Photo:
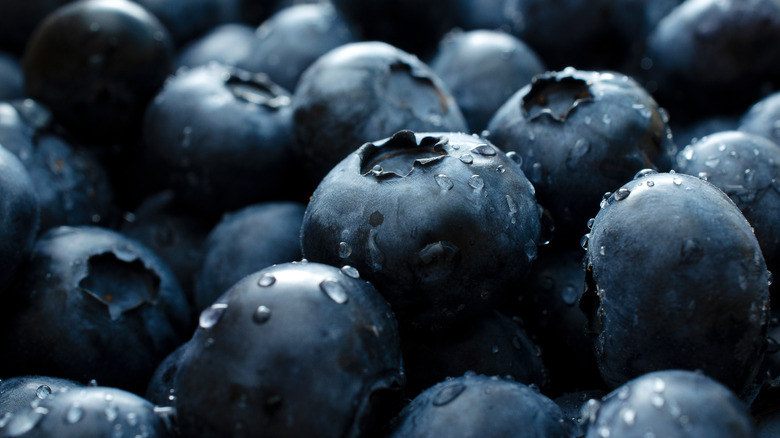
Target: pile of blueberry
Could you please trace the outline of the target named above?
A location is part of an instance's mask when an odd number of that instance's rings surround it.
[[[769,304],[780,299],[772,274],[780,268],[780,1],[763,0],[0,0],[0,437],[326,437],[760,438],[780,436],[780,313]]]

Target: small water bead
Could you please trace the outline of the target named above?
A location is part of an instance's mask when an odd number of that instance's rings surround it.
[[[724,144],[719,144],[717,148],[718,151],[722,152],[726,150],[727,146]]]
[[[438,174],[434,176],[436,182],[443,191],[447,191],[451,190],[454,186],[453,181],[446,175],[442,174]]]
[[[65,417],[65,421],[70,424],[74,424],[80,421],[84,416],[84,411],[81,406],[77,404],[73,404],[66,413]]]
[[[592,118],[589,116],[585,116],[583,120],[583,123],[587,126],[589,126],[592,122]]]
[[[509,211],[510,220],[512,224],[516,224],[516,216],[519,210],[515,201],[510,195],[506,195],[506,200],[508,205]]]
[[[132,412],[127,414],[126,419],[128,424],[132,427],[136,426],[138,423],[138,415]]]
[[[574,286],[567,284],[561,291],[561,297],[566,304],[571,306],[576,304],[580,298],[580,294]]]
[[[580,245],[583,249],[587,250],[590,237],[590,233],[588,233],[583,236],[580,241]]]
[[[87,384],[87,386],[91,387],[95,387],[99,386],[97,380],[95,379],[91,379]]]
[[[744,174],[744,180],[746,183],[750,183],[753,181],[755,174],[754,170],[750,169],[745,169]]]
[[[542,164],[536,161],[531,167],[529,177],[533,183],[538,183],[542,182],[543,177],[543,173]]]
[[[459,157],[460,161],[466,164],[472,164],[473,162],[473,156],[472,156],[469,154],[464,154]]]
[[[359,279],[360,277],[359,271],[355,268],[351,266],[347,265],[345,265],[340,269],[343,274],[353,279]]]
[[[604,125],[610,125],[610,124],[612,120],[609,114],[605,113],[602,118],[602,123],[603,121]]]
[[[479,190],[483,188],[485,184],[483,178],[479,175],[474,174],[470,177],[468,181],[468,185],[474,189]]]
[[[651,404],[657,408],[661,408],[664,406],[665,402],[664,398],[660,395],[657,394],[653,396],[651,400]]]
[[[582,407],[580,413],[581,418],[589,423],[593,423],[597,420],[598,413],[601,407],[601,402],[596,399],[589,399]]]
[[[606,255],[606,251],[604,246],[600,246],[599,250],[599,254],[602,256],[604,256]]]
[[[629,398],[630,394],[630,388],[627,386],[622,386],[618,391],[617,395],[619,400],[626,400]]]
[[[339,243],[338,252],[340,258],[345,259],[351,256],[352,252],[352,250],[348,243],[342,241],[342,242]]]
[[[653,187],[655,185],[654,181],[650,180],[648,181],[646,182],[648,183],[646,183],[648,187]]]
[[[678,176],[674,176],[672,180],[673,184],[679,186],[683,183],[682,178]]]
[[[44,399],[48,397],[52,394],[52,389],[47,385],[40,385],[36,390],[36,397],[39,399]]]
[[[253,321],[258,324],[263,324],[270,320],[271,316],[271,310],[266,306],[260,304],[255,311],[252,316]]]
[[[587,223],[587,227],[589,230],[592,229],[595,223],[595,218],[590,218]]]
[[[616,202],[617,201],[621,201],[627,198],[630,194],[631,193],[629,189],[625,188],[621,188],[614,194]]]
[[[622,419],[626,424],[630,426],[634,424],[635,424],[636,416],[636,412],[630,409],[626,409],[622,414]]]
[[[199,320],[199,326],[204,329],[211,328],[217,324],[224,314],[228,307],[227,303],[215,303],[209,307],[204,310],[200,315]]]
[[[105,408],[104,411],[107,421],[112,422],[117,418],[119,414],[117,407],[112,405]]]
[[[261,287],[267,287],[271,286],[276,282],[276,278],[271,274],[265,274],[261,275],[261,276],[258,280],[257,284]]]
[[[656,378],[653,383],[653,391],[657,393],[661,393],[665,391],[666,387],[666,383],[663,379],[659,378]]]
[[[458,383],[456,384],[448,385],[437,393],[432,402],[433,405],[439,407],[444,406],[450,403],[456,399],[465,391],[466,387],[465,385]]]
[[[514,151],[510,151],[506,153],[507,157],[520,166],[522,166],[523,160],[522,158],[519,154]]]
[[[338,304],[345,304],[348,300],[348,296],[343,286],[337,281],[332,279],[328,279],[320,283],[320,289],[333,301]]]
[[[646,168],[639,171],[635,174],[633,178],[634,180],[656,174],[658,173],[655,169]]]

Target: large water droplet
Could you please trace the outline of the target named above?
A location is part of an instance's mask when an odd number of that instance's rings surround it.
[[[258,324],[263,324],[270,320],[271,316],[271,310],[266,306],[260,304],[255,311],[252,316],[253,321]]]
[[[217,324],[224,314],[228,307],[227,303],[215,303],[201,312],[199,319],[199,326],[204,329],[209,329]]]
[[[65,417],[65,421],[70,424],[74,424],[80,421],[84,416],[84,411],[82,407],[77,404],[73,404],[67,411]]]
[[[483,145],[479,145],[471,149],[471,152],[484,156],[495,156],[496,154],[496,150],[492,147],[490,145],[484,144]]]
[[[460,161],[461,161],[466,164],[472,164],[473,162],[473,156],[472,156],[469,154],[464,154],[460,156]]]
[[[351,266],[347,265],[346,265],[341,268],[341,272],[348,277],[352,278],[353,279],[359,279],[360,277],[359,271],[355,268]]]
[[[44,399],[48,397],[52,394],[52,389],[47,385],[40,385],[36,390],[36,397],[39,399]]]
[[[320,289],[333,301],[338,304],[345,304],[348,300],[348,296],[343,286],[336,280],[328,279],[320,283]]]
[[[616,202],[617,201],[621,201],[627,198],[630,194],[631,193],[629,189],[625,188],[621,188],[614,194]]]
[[[470,177],[468,181],[469,186],[476,190],[481,190],[484,186],[484,182],[483,178],[479,175],[474,174]]]
[[[268,287],[273,285],[276,281],[276,279],[274,275],[266,273],[266,274],[261,275],[257,282],[258,286],[263,287]]]
[[[443,191],[447,191],[451,190],[454,186],[453,181],[446,175],[442,174],[438,174],[434,176],[436,182]]]
[[[450,403],[456,399],[465,391],[466,387],[465,385],[458,383],[448,385],[437,393],[432,402],[433,406],[444,406]]]

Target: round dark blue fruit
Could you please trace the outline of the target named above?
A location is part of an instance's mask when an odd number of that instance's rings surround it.
[[[185,43],[205,33],[218,25],[239,21],[241,17],[240,5],[242,0],[133,0],[145,8],[159,19],[170,33],[174,44],[179,47]]]
[[[139,243],[111,230],[95,227],[55,227],[38,238],[29,261],[14,286],[6,295],[0,332],[4,355],[0,368],[0,376],[12,376],[32,373],[68,378],[82,382],[94,379],[104,384],[142,393],[159,362],[185,340],[191,329],[187,302],[173,274],[156,255]]]
[[[238,281],[248,275],[275,264],[287,263],[301,259],[300,230],[306,206],[295,202],[271,202],[253,205],[227,215],[212,229],[202,245],[203,256],[195,278],[195,308],[199,312],[208,307]]]
[[[18,99],[24,97],[24,78],[21,65],[17,59],[13,56],[0,50],[0,100],[5,100]]]
[[[292,155],[290,144],[292,140],[290,94],[261,74],[252,74],[242,70],[214,64],[183,71],[171,77],[149,106],[144,117],[142,145],[144,159],[140,164],[152,177],[158,188],[174,190],[178,201],[211,217],[261,201],[281,198],[290,184],[285,177]]]
[[[54,117],[82,141],[98,144],[129,143],[138,135],[144,109],[172,69],[172,44],[167,30],[152,14],[134,2],[123,0],[80,0],[63,6],[53,12],[39,25],[27,44],[23,59],[27,95],[46,104],[53,111]]]
[[[626,383],[605,396],[601,401],[593,399],[584,405],[582,411],[583,420],[588,424],[585,438],[601,438],[608,436],[631,438],[660,437],[701,437],[724,438],[753,437],[755,430],[747,408],[728,388],[701,373],[679,370],[665,370],[642,375]]]
[[[0,295],[5,296],[5,292],[14,280],[15,276],[27,259],[34,245],[39,226],[39,203],[31,177],[21,161],[11,152],[0,145],[0,266],[4,267],[0,271]]]
[[[255,34],[255,27],[240,23],[228,23],[213,28],[209,32],[185,46],[178,52],[176,61],[177,69],[184,67],[193,68],[215,62],[228,66],[249,70],[247,61],[251,60],[256,49],[257,38]]]
[[[388,305],[369,283],[360,279],[356,269],[349,267],[340,268],[309,262],[299,262],[279,265],[251,274],[240,281],[201,314],[198,328],[180,358],[174,380],[179,425],[183,436],[214,437],[237,436],[353,437],[374,436],[384,419],[394,414],[404,382],[400,345],[396,322]]]
[[[601,203],[602,207],[592,224],[592,231],[582,239],[587,248],[587,280],[590,287],[581,300],[595,335],[595,347],[601,375],[612,389],[645,373],[665,369],[699,370],[724,384],[742,397],[749,397],[766,351],[766,337],[769,318],[769,274],[758,242],[748,222],[733,202],[717,187],[696,177],[682,174],[643,172],[638,178],[626,184]]]
[[[517,164],[485,139],[461,133],[417,133],[401,131],[389,138],[366,144],[339,163],[318,186],[307,208],[301,232],[303,255],[307,259],[337,266],[346,264],[357,267],[391,304],[402,326],[433,327],[485,313],[500,299],[519,292],[522,278],[528,273],[540,242],[542,208],[536,203],[533,187]]]
[[[780,144],[780,92],[776,92],[765,97],[752,105],[742,117],[739,123],[739,130],[745,132],[762,136]]]
[[[495,114],[488,125],[488,139],[504,151],[515,151],[522,159],[522,168],[536,188],[538,201],[549,210],[554,220],[559,239],[574,242],[584,233],[587,220],[596,214],[599,200],[604,192],[614,190],[643,168],[657,167],[661,170],[669,170],[676,151],[665,113],[646,90],[627,76],[605,72],[583,71],[568,68],[562,71],[544,73],[515,93]]]
[[[454,31],[446,35],[441,42],[437,53],[430,64],[434,71],[450,89],[472,132],[480,132],[487,127],[489,120],[500,106],[519,89],[529,83],[534,76],[545,71],[544,65],[535,52],[522,41],[511,35],[500,31],[478,30],[468,32]]]
[[[73,388],[46,396],[8,418],[0,427],[0,437],[46,438],[123,437],[167,438],[173,436],[164,420],[165,408],[161,411],[146,400],[136,395],[119,389],[106,387]]]
[[[453,97],[433,71],[415,56],[382,42],[361,42],[343,45],[323,55],[308,68],[300,79],[293,100],[295,142],[294,147],[311,181],[316,184],[339,162],[366,142],[390,136],[402,129],[422,132],[437,131],[467,131],[466,122]]]
[[[67,379],[43,376],[22,376],[18,377],[14,377],[0,381],[0,424],[4,423],[14,414],[28,407],[33,403],[37,403],[41,400],[73,388],[76,388],[84,386],[77,382]]]
[[[440,383],[428,389],[414,399],[393,421],[394,425],[387,437],[397,438],[450,437],[455,438],[478,437],[491,438],[508,437],[529,438],[533,437],[566,438],[571,436],[571,427],[564,419],[560,408],[551,400],[537,391],[520,383],[481,375],[467,374]]]
[[[60,129],[52,119],[50,111],[32,99],[0,103],[0,143],[20,158],[31,177],[40,206],[40,233],[58,225],[86,225],[109,224],[115,212],[114,195],[108,173],[98,158],[87,149],[72,145],[59,133]]]

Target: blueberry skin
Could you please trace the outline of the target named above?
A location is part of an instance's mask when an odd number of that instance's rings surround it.
[[[194,278],[202,261],[203,253],[202,247],[214,223],[183,207],[176,202],[175,195],[169,190],[151,196],[143,201],[133,212],[124,216],[124,221],[119,229],[121,233],[145,245],[161,258],[173,272],[187,297],[193,312],[197,312],[194,307]]]
[[[517,90],[528,84],[535,75],[543,73],[546,69],[538,56],[530,47],[516,37],[500,31],[476,30],[468,32],[454,31],[444,37],[436,55],[430,63],[431,67],[451,91],[459,106],[472,132],[480,132],[486,128],[491,117]]]
[[[144,436],[151,438],[166,438],[172,436],[161,417],[166,411],[158,411],[150,402],[134,394],[119,389],[106,387],[86,387],[71,389],[51,395],[15,414],[0,428],[0,437],[49,438],[57,437],[68,438],[119,436],[123,437]]]
[[[252,58],[249,69],[267,74],[272,80],[288,90],[294,91],[297,83],[306,68],[327,52],[338,47],[358,40],[357,32],[330,2],[294,5],[279,10],[260,25],[256,32],[257,39],[255,52]]]
[[[780,186],[777,181],[780,176],[780,146],[764,137],[737,131],[724,131],[707,136],[681,150],[677,157],[676,171],[703,178],[719,188],[734,201],[753,228],[768,266],[773,266],[776,261],[780,260],[780,224],[777,220],[780,215]]]
[[[33,402],[38,403],[42,400],[65,391],[84,386],[77,382],[67,379],[43,376],[19,376],[0,381],[0,425],[10,416],[30,406]]]
[[[424,390],[445,379],[462,375],[467,372],[489,375],[498,375],[510,377],[514,381],[543,388],[548,384],[548,376],[542,358],[542,352],[533,342],[522,326],[521,322],[495,311],[431,333],[423,332],[402,332],[402,343],[407,379],[405,396],[411,399]]]
[[[646,76],[657,88],[655,94],[662,105],[667,106],[676,117],[708,114],[741,113],[751,104],[761,97],[762,89],[776,89],[780,83],[780,56],[773,48],[780,40],[780,5],[770,0],[727,1],[713,0],[684,1],[660,21],[655,29],[647,38],[645,56],[653,62]]]
[[[179,51],[176,59],[177,69],[184,67],[193,68],[215,62],[249,71],[248,63],[257,49],[257,39],[254,27],[243,23],[229,23],[215,27],[201,37],[192,41]]]
[[[132,0],[141,5],[158,18],[170,33],[175,46],[180,47],[187,42],[200,36],[221,24],[239,21],[241,17],[241,0]]]
[[[202,246],[203,259],[195,281],[195,305],[197,312],[205,309],[237,282],[247,275],[276,264],[301,260],[300,231],[306,206],[295,202],[273,202],[253,205],[227,215],[211,230]]]
[[[293,106],[295,149],[309,175],[310,180],[316,185],[335,165],[366,142],[390,136],[402,129],[422,132],[437,131],[468,131],[466,123],[450,92],[432,70],[415,56],[382,42],[358,42],[344,45],[329,52],[318,59],[303,74],[294,93]]]
[[[663,370],[642,375],[617,388],[600,401],[592,400],[583,407],[583,419],[587,421],[587,432],[584,438],[599,438],[607,435],[630,438],[643,438],[648,436],[667,437],[701,437],[724,438],[755,437],[755,429],[747,408],[729,389],[701,373],[681,370]]]
[[[584,233],[587,220],[596,214],[598,202],[604,192],[614,190],[643,168],[670,169],[676,148],[667,124],[667,117],[647,91],[629,77],[615,73],[584,71],[568,68],[562,71],[546,73],[535,77],[532,83],[517,91],[496,113],[488,124],[488,139],[504,151],[515,151],[522,159],[522,168],[536,188],[538,201],[552,213],[559,240],[576,241]]]
[[[780,92],[775,92],[754,103],[741,118],[739,122],[739,130],[753,134],[760,135],[780,144],[780,123],[776,122],[780,119]]]
[[[7,100],[18,99],[24,97],[24,78],[21,65],[15,57],[7,53],[0,51],[0,100]]]
[[[6,359],[0,365],[0,375],[9,376],[31,373],[68,378],[82,382],[94,379],[104,384],[142,393],[159,362],[183,341],[191,329],[187,302],[174,276],[159,258],[142,245],[113,231],[97,227],[54,227],[39,238],[28,263],[12,290],[8,292],[0,333]]]
[[[542,210],[535,201],[533,187],[513,160],[482,138],[458,133],[416,133],[402,130],[390,138],[366,144],[339,163],[318,186],[307,208],[301,232],[301,243],[304,258],[337,266],[347,264],[357,267],[392,305],[401,325],[431,328],[487,312],[498,299],[518,292],[521,279],[528,273],[540,240],[540,216]]]
[[[31,176],[40,207],[40,219],[39,234],[58,225],[104,225],[109,223],[116,212],[114,192],[107,171],[97,157],[88,149],[71,144],[60,134],[60,128],[52,121],[51,111],[30,98],[20,101],[0,102],[0,122],[4,128],[0,132],[0,143],[20,158]]]
[[[140,165],[151,172],[159,189],[171,188],[181,203],[206,215],[218,218],[220,213],[240,208],[258,202],[282,197],[288,187],[285,175],[291,160],[291,115],[289,94],[262,74],[254,74],[238,69],[212,64],[189,70],[180,71],[169,80],[147,109],[144,119],[142,138],[142,154],[144,158]]]
[[[126,0],[80,0],[64,6],[51,13],[38,27],[26,46],[23,59],[26,91],[28,96],[44,103],[53,111],[54,117],[83,142],[95,144],[129,143],[137,136],[145,108],[172,69],[172,44],[167,30],[154,16],[137,4]]]
[[[4,266],[0,273],[0,295],[7,296],[6,291],[25,262],[33,248],[39,225],[39,203],[31,177],[20,160],[12,153],[0,145],[0,266]]]
[[[378,425],[373,422],[387,415],[383,401],[399,401],[404,379],[397,326],[389,306],[369,283],[361,279],[354,268],[341,269],[311,262],[278,265],[252,274],[244,278],[201,314],[200,325],[182,356],[174,380],[178,418],[182,436],[221,437],[242,434],[246,436],[295,436],[344,437],[377,436],[370,431]]]
[[[748,222],[733,202],[714,185],[690,175],[644,173],[640,177],[626,184],[604,201],[590,232],[583,240],[586,248],[588,290],[579,303],[587,311],[591,327],[595,332],[594,344],[601,374],[608,386],[614,388],[642,374],[663,369],[701,370],[747,399],[766,351],[766,336],[769,318],[768,271],[757,240]]]
[[[487,438],[500,437],[538,437],[561,438],[573,436],[569,426],[564,420],[560,408],[551,400],[537,391],[523,384],[481,375],[467,374],[441,383],[426,390],[407,405],[394,421],[395,425],[387,437],[392,438],[416,438],[442,436],[457,438],[478,436]]]

